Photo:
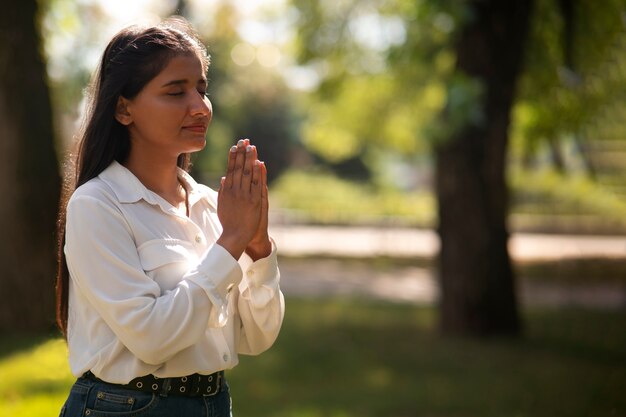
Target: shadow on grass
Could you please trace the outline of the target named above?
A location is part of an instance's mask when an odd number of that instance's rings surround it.
[[[578,360],[626,367],[626,318],[623,311],[610,312],[599,310],[569,308],[556,310],[547,309],[533,310],[526,313],[527,327],[524,345],[538,354],[542,352]]]
[[[480,416],[605,416],[626,414],[626,402],[620,388],[626,385],[626,316],[612,312],[545,310],[529,313],[527,335],[519,340],[503,339],[475,340],[442,338],[434,330],[434,309],[413,306],[351,301],[313,301],[291,300],[281,336],[273,348],[258,358],[241,358],[241,365],[229,373],[236,414],[251,416]]]

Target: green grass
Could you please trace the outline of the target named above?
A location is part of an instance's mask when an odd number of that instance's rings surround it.
[[[0,416],[22,417],[41,416],[57,416],[73,381],[66,358],[68,353],[64,341],[57,338],[45,339],[38,335],[24,336],[3,335],[2,350],[3,355],[0,360]],[[9,346],[12,341],[17,345],[14,349]]]
[[[233,396],[235,416],[316,417],[388,416],[393,417],[427,416],[508,417],[626,416],[626,316],[623,312],[545,309],[525,312],[526,332],[524,339],[461,340],[441,338],[434,330],[435,310],[431,308],[357,300],[312,300],[288,299],[286,320],[279,339],[273,348],[259,357],[242,357],[239,367],[227,373]],[[72,381],[65,362],[66,349],[62,341],[34,339],[31,347],[21,347],[0,357],[0,416],[56,416]]]

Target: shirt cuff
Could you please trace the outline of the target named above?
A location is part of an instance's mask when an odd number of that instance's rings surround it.
[[[228,316],[228,302],[231,289],[241,281],[242,277],[242,270],[240,266],[227,250],[218,244],[214,244],[206,253],[203,258],[197,266],[185,276],[185,278],[201,287],[204,291],[214,306],[209,317],[209,326],[214,327],[222,327],[226,324]]]
[[[261,308],[271,302],[279,290],[280,275],[278,267],[277,256],[277,251],[275,243],[272,239],[272,252],[267,257],[259,259],[255,262],[250,261],[245,269],[245,273],[243,278],[239,284],[239,290],[241,297],[255,307]]]
[[[255,287],[258,288],[275,280],[278,273],[277,248],[274,241],[271,237],[270,240],[272,249],[270,254],[266,257],[253,262],[251,258],[246,254],[244,253],[246,259],[242,259],[242,268],[245,272],[246,279],[251,287]]]

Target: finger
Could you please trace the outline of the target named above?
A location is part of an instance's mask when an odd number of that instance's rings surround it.
[[[260,227],[262,227],[267,234],[268,223],[269,203],[268,195],[267,178],[267,168],[264,162],[260,162],[261,173],[262,179],[260,186],[261,192],[261,222]]]
[[[266,208],[266,210],[269,206],[268,192],[267,179],[267,168],[264,162],[260,162],[261,166],[262,175],[261,178],[261,186],[263,203]]]
[[[252,150],[250,155],[249,156],[252,160],[252,167],[256,166],[257,162],[260,162],[258,157],[258,150],[256,146],[252,145]],[[252,186],[253,186],[261,180],[260,171],[254,170],[253,168],[252,175]]]
[[[224,192],[226,185],[226,177],[221,177],[220,182],[220,186],[218,190],[217,196],[218,212],[218,217],[221,213],[221,211],[222,203],[225,197],[224,198],[225,192]]]
[[[255,151],[253,145],[248,145],[246,148],[244,165],[242,181],[242,189],[250,191],[251,187],[252,180],[254,167],[256,159],[254,156]]]
[[[241,183],[245,158],[245,140],[242,139],[238,141],[233,172],[233,181],[232,186],[237,187],[241,186]]]
[[[254,161],[251,189],[253,194],[255,198],[262,198],[262,162],[257,160]]]
[[[255,168],[257,169],[256,173],[256,179],[253,185],[253,192],[255,193],[255,197],[261,199],[262,205],[266,204],[262,201],[267,199],[267,190],[265,178],[265,173],[266,169],[265,165],[263,161],[258,161],[258,159],[255,163]]]
[[[230,148],[228,156],[228,160],[226,177],[222,178],[225,188],[231,188],[233,183],[233,176],[237,151],[237,146],[235,145]]]
[[[267,167],[263,161],[261,161],[262,171],[262,180],[264,185],[267,186]]]

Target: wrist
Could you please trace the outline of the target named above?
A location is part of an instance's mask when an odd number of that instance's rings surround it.
[[[216,243],[223,247],[227,251],[228,251],[235,260],[238,260],[246,249],[245,245],[241,244],[241,240],[227,236],[223,235],[217,239]]]
[[[245,251],[252,259],[254,261],[264,258],[270,255],[272,251],[272,244],[268,235],[266,238],[251,241],[246,247]]]

